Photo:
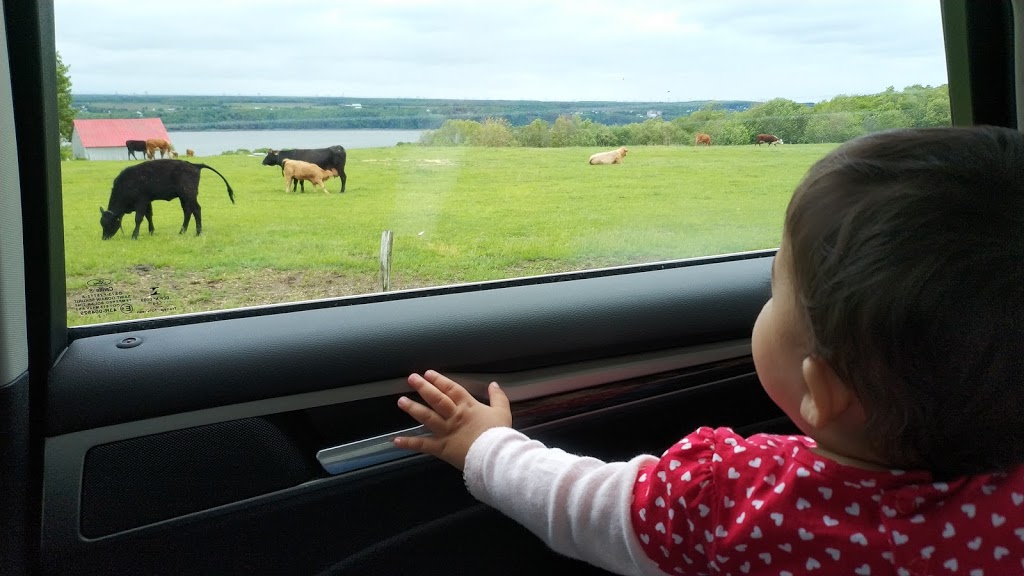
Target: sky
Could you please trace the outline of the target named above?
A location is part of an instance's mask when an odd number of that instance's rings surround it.
[[[778,97],[814,103],[841,94],[868,94],[915,84],[936,85],[947,83],[938,0],[524,0],[496,2],[487,0],[175,0],[171,2],[107,0],[54,0],[56,47],[69,68],[74,93],[302,96],[540,100],[684,101],[693,100],[766,100]]]

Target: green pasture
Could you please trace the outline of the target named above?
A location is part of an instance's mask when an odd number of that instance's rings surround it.
[[[102,242],[98,206],[106,208],[114,176],[136,161],[64,161],[62,171],[69,326],[73,325],[364,293],[376,290],[381,232],[393,230],[392,289],[459,283],[759,249],[778,245],[786,202],[806,169],[834,145],[788,145],[781,147],[632,147],[623,165],[589,166],[586,159],[596,150],[577,148],[450,148],[404,147],[349,150],[347,192],[339,195],[340,181],[329,179],[327,196],[307,183],[305,193],[286,194],[279,168],[262,166],[260,156],[221,156],[193,159],[220,170],[234,188],[236,203],[232,205],[220,177],[204,169],[199,194],[204,234],[196,238],[193,220],[187,235],[178,235],[183,215],[178,201],[153,204],[156,233],[150,237],[144,221],[137,241],[130,240],[135,214],[124,216],[124,233]]]

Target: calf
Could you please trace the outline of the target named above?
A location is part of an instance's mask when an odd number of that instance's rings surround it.
[[[269,150],[262,164],[269,166],[280,166],[284,174],[283,160],[289,159],[302,161],[314,164],[325,170],[334,169],[341,181],[341,193],[345,192],[347,179],[345,168],[347,157],[345,149],[339,145],[327,148],[313,149]],[[304,193],[304,182],[300,180],[299,182]]]
[[[589,159],[589,165],[614,164],[621,164],[628,151],[627,147],[622,147],[611,151],[593,154]]]
[[[193,149],[186,149],[186,157],[194,157],[195,155],[195,153]]]
[[[147,151],[146,141],[142,140],[126,140],[126,146],[128,153],[128,159],[137,159],[134,152],[141,152],[145,155]]]
[[[289,187],[294,191],[294,184],[296,180],[301,181],[311,181],[315,187],[319,185],[323,190],[325,194],[329,194],[323,182],[333,176],[338,176],[337,170],[333,168],[325,170],[315,164],[298,160],[284,159],[282,161],[285,180],[285,194],[289,193]]]
[[[230,200],[234,203],[233,191],[223,175],[211,167],[204,164],[195,164],[180,160],[163,159],[131,166],[124,169],[114,180],[107,209],[100,208],[103,240],[110,239],[120,228],[123,215],[135,211],[135,228],[131,239],[137,239],[143,218],[147,218],[150,235],[154,232],[152,217],[152,201],[180,199],[184,215],[184,220],[179,234],[187,230],[191,216],[195,216],[197,237],[201,232],[201,209],[197,200],[201,169],[206,168],[218,174],[225,182]]]
[[[703,133],[697,133],[695,137],[695,146],[702,144],[708,146],[712,144],[710,135]]]
[[[784,141],[775,136],[770,134],[758,134],[755,138],[755,145],[759,146],[763,143],[766,143],[769,147],[773,144],[784,145]]]

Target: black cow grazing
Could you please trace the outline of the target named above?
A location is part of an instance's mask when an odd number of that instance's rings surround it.
[[[184,215],[184,220],[179,234],[187,230],[191,216],[195,216],[197,237],[202,232],[201,209],[197,200],[201,169],[209,169],[219,175],[225,183],[230,200],[234,203],[233,191],[223,175],[208,165],[172,159],[160,159],[125,168],[114,180],[107,210],[100,207],[103,240],[109,239],[120,229],[123,214],[135,212],[135,228],[131,239],[137,239],[143,218],[148,220],[150,235],[154,232],[152,217],[152,201],[180,199]]]
[[[126,147],[128,151],[128,155],[129,159],[133,158],[137,159],[134,153],[139,152],[146,153],[147,149],[145,140],[126,140]]]
[[[284,174],[283,159],[299,160],[315,164],[326,170],[336,169],[341,182],[341,193],[345,193],[347,177],[344,170],[347,156],[345,149],[338,145],[327,148],[313,149],[269,150],[262,164],[269,166],[280,166]],[[304,181],[300,183],[304,193]],[[293,181],[293,192],[297,189]]]

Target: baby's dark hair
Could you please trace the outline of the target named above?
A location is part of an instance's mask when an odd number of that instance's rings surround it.
[[[867,437],[879,455],[895,468],[927,470],[942,479],[978,473],[1004,471],[1024,463],[1024,135],[1014,130],[994,127],[900,129],[864,136],[843,145],[815,164],[795,191],[786,213],[785,228],[798,303],[805,313],[812,354],[824,359],[859,398],[867,413]]]

